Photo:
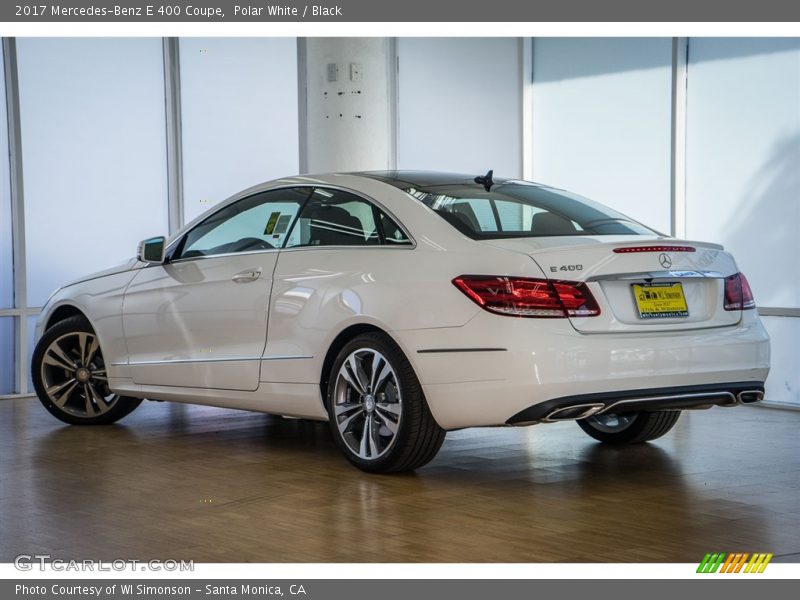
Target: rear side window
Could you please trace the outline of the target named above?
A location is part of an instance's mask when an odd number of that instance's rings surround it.
[[[581,235],[652,235],[656,232],[604,206],[568,192],[522,183],[497,184],[488,193],[479,186],[466,184],[452,185],[438,185],[427,188],[406,187],[404,191],[434,210],[454,227],[472,239],[487,239],[513,237],[535,237]]]
[[[385,243],[388,245],[412,245],[412,242],[398,224],[381,211],[379,211],[379,221],[383,234]]]
[[[410,244],[411,242],[399,226],[390,218],[364,198],[341,190],[316,188],[302,209],[288,236],[285,247],[358,246],[380,245],[384,243],[394,245]]]

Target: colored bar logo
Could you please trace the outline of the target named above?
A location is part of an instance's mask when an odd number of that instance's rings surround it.
[[[696,571],[698,573],[763,573],[769,563],[773,559],[774,553],[732,553],[728,554],[716,552],[718,553],[707,553],[699,565]]]

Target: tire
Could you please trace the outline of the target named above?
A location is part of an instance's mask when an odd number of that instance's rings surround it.
[[[601,442],[618,445],[642,443],[659,438],[671,430],[680,416],[681,411],[663,411],[628,413],[617,415],[598,415],[576,421],[583,431],[595,439]]]
[[[395,342],[381,333],[368,333],[357,336],[343,347],[333,364],[328,380],[326,399],[331,431],[337,445],[351,463],[364,471],[372,473],[395,473],[409,471],[422,467],[435,457],[447,434],[434,420],[412,366]]]
[[[108,388],[106,368],[96,335],[88,320],[82,316],[74,316],[57,323],[47,330],[37,344],[33,354],[31,368],[33,384],[40,401],[51,414],[62,421],[74,425],[103,425],[112,423],[128,415],[141,403],[141,399],[119,396]]]

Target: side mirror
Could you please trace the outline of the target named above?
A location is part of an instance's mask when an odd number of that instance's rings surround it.
[[[161,236],[140,241],[137,250],[137,259],[142,262],[153,264],[163,264],[164,260],[165,244],[165,237]]]

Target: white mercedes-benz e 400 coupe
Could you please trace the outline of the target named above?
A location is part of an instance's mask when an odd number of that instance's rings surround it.
[[[109,424],[129,414],[144,398],[228,407],[329,422],[336,442],[350,462],[369,472],[396,472],[418,468],[434,458],[448,430],[479,426],[520,425],[572,420],[597,441],[620,444],[643,442],[666,434],[684,410],[760,402],[769,368],[769,340],[757,314],[751,289],[730,254],[717,244],[668,238],[610,209],[569,192],[528,182],[443,173],[390,171],[291,177],[253,187],[212,208],[168,239],[159,236],[141,242],[136,258],[58,289],[42,309],[32,367],[33,382],[41,402],[55,417],[72,424]]]

